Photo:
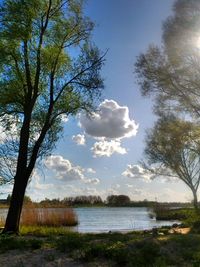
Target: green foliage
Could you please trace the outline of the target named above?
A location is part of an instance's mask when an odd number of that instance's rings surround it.
[[[179,119],[174,116],[164,116],[159,119],[152,130],[148,132],[146,139],[146,143],[145,154],[147,160],[148,166],[152,166],[152,171],[156,174],[161,176],[176,177],[184,182],[191,190],[193,194],[194,200],[194,205],[197,209],[197,191],[199,186],[200,180],[199,171],[200,173],[200,159],[199,155],[200,141],[200,126],[189,121],[184,121]]]
[[[195,209],[186,209],[182,208],[172,209],[168,207],[163,206],[165,205],[159,204],[161,205],[155,205],[153,209],[154,212],[156,216],[157,221],[158,220],[177,220],[187,222],[185,221],[193,217],[197,213],[193,210]]]
[[[50,153],[59,137],[63,128],[62,117],[63,113],[67,116],[74,115],[81,110],[90,111],[94,108],[95,99],[99,98],[103,84],[100,74],[100,70],[103,63],[101,54],[97,47],[91,44],[91,34],[94,25],[83,13],[83,0],[77,0],[68,1],[60,0],[35,0],[31,1],[17,0],[12,1],[4,0],[0,7],[0,124],[6,131],[8,137],[4,142],[8,143],[12,136],[12,145],[10,149],[12,152],[12,156],[8,153],[11,162],[18,156],[20,141],[20,132],[25,121],[29,118],[26,127],[30,134],[27,138],[27,166],[31,158],[33,151],[37,149],[36,157],[42,157]],[[13,132],[13,123],[16,129],[15,135]],[[5,165],[3,169],[2,176],[5,171]],[[2,158],[0,149],[0,159]]]
[[[56,248],[62,252],[71,251],[75,249],[79,249],[83,247],[83,243],[79,234],[73,233],[69,233],[68,235],[64,237],[60,237],[56,242]]]
[[[113,206],[123,206],[130,205],[131,202],[129,197],[126,195],[109,195],[107,198],[107,204]]]
[[[68,1],[62,0],[13,0],[15,1],[5,0],[0,5],[0,125],[6,133],[6,138],[0,143],[0,175],[9,181],[14,179],[14,189],[4,231],[19,232],[19,220],[26,188],[38,159],[42,159],[50,154],[54,148],[63,130],[62,116],[75,116],[79,111],[90,112],[95,109],[95,101],[99,99],[103,83],[100,73],[104,57],[99,50],[91,41],[91,33],[93,29],[93,24],[83,13],[83,0],[72,0]]]
[[[155,109],[157,114],[161,114],[171,112],[185,111],[195,116],[199,117],[200,106],[199,89],[200,82],[199,77],[199,68],[198,63],[200,58],[199,47],[199,26],[200,3],[197,1],[188,1],[176,0],[174,4],[172,16],[166,19],[163,25],[162,43],[162,47],[158,47],[153,45],[149,46],[147,52],[140,55],[137,60],[135,70],[138,77],[138,81],[141,87],[141,90],[144,95],[155,95],[156,104]]]
[[[70,229],[66,227],[55,227],[37,226],[21,226],[20,228],[20,232],[22,236],[29,235],[33,235],[39,237],[56,236],[65,235],[69,233]]]
[[[6,236],[1,235],[0,238],[0,250],[1,252],[5,252],[9,250],[20,249],[18,250],[33,249],[37,249],[41,248],[43,244],[43,240],[32,238],[29,239],[23,238],[12,237]]]
[[[154,96],[155,104],[154,111],[161,118],[147,137],[147,143],[146,154],[149,161],[156,164],[163,166],[171,171],[170,176],[174,174],[187,184],[192,191],[194,198],[194,205],[197,209],[197,191],[199,184],[199,127],[196,122],[196,118],[200,117],[200,97],[199,93],[200,83],[200,72],[199,63],[200,59],[199,42],[199,28],[200,2],[195,1],[175,0],[172,15],[163,23],[162,47],[158,47],[154,45],[150,45],[147,51],[138,56],[135,66],[135,70],[141,90],[142,94],[148,96]],[[169,119],[175,118],[174,122],[169,128]],[[189,120],[184,122],[182,118],[186,118]]]

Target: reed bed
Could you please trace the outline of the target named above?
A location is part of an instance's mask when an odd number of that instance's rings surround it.
[[[24,206],[21,216],[20,223],[21,226],[43,226],[52,227],[71,226],[75,226],[78,224],[78,220],[76,214],[73,210],[72,208],[39,208],[35,206],[35,205],[31,203]],[[0,227],[3,227],[5,224],[5,219],[4,217],[0,217]]]
[[[78,224],[77,216],[73,210],[74,209],[68,208],[53,208],[55,209],[47,208],[37,208],[32,205],[28,205],[23,208],[20,223],[21,225],[30,226],[34,225],[35,226],[51,226],[55,227],[64,226],[74,226]]]

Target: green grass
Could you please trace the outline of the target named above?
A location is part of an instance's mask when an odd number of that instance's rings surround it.
[[[124,234],[120,233],[83,234],[80,233],[70,232],[64,228],[52,227],[28,227],[23,226],[21,229],[21,236],[14,236],[0,235],[0,253],[10,250],[17,249],[23,251],[39,249],[52,248],[71,257],[76,261],[81,262],[86,266],[93,263],[97,264],[102,262],[108,264],[107,266],[141,267],[154,267],[177,266],[189,267],[190,266],[200,266],[200,235],[196,233],[192,233],[185,235],[168,233],[168,228],[162,228],[158,231],[164,233],[155,238],[150,231],[144,232],[132,232]],[[53,261],[55,257],[52,253],[46,261]],[[94,265],[97,266],[105,266],[103,265]]]
[[[39,237],[57,236],[64,235],[68,234],[70,232],[70,228],[64,227],[57,227],[39,226],[23,226],[23,224],[20,228],[20,233],[22,236],[31,235]]]
[[[171,209],[167,207],[160,205],[158,205],[153,208],[157,220],[178,220],[182,222],[188,224],[186,225],[191,225],[195,222],[200,220],[200,210],[198,210],[198,211],[192,208],[185,208]]]
[[[38,239],[34,238],[28,238],[30,239],[25,238],[10,236],[5,236],[1,235],[0,242],[0,253],[5,252],[9,250],[19,249],[20,250],[34,249],[38,249],[42,247],[43,243],[43,240]]]

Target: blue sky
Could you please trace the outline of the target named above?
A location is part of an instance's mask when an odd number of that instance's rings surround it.
[[[36,171],[26,193],[33,199],[38,200],[45,198],[59,198],[78,195],[97,194],[104,198],[110,194],[127,194],[134,200],[153,199],[157,198],[160,201],[186,201],[191,200],[190,191],[180,182],[169,182],[164,179],[156,179],[151,181],[138,164],[143,156],[145,131],[152,126],[155,119],[152,110],[152,101],[141,96],[134,75],[134,63],[139,53],[144,52],[151,43],[161,45],[162,23],[170,14],[174,0],[168,0],[162,1],[158,0],[87,0],[84,13],[95,22],[96,26],[93,35],[93,40],[102,51],[109,50],[106,56],[106,62],[102,70],[102,75],[105,80],[105,88],[100,106],[101,116],[91,123],[82,114],[76,118],[71,118],[66,122],[63,137],[59,142],[51,158],[47,159],[45,169]],[[104,117],[107,111],[113,119],[107,125]],[[8,192],[12,187],[4,187],[1,192]],[[97,126],[101,127],[99,133],[95,132]],[[125,128],[130,125],[130,132]],[[111,125],[114,120],[116,125]]]

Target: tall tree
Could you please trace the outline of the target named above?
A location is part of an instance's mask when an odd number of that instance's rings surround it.
[[[141,54],[138,58],[135,65],[135,70],[143,95],[154,95],[156,98],[156,104],[155,109],[156,113],[160,115],[165,111],[185,111],[199,118],[200,114],[200,32],[199,28],[200,18],[200,0],[177,0],[174,5],[173,10],[173,14],[164,22],[163,26],[162,47],[151,45],[146,53]]]
[[[147,133],[145,154],[147,159],[148,165],[152,167],[156,174],[160,175],[164,174],[165,175],[176,177],[184,182],[191,190],[193,195],[193,200],[194,206],[197,210],[198,206],[197,191],[199,186],[200,180],[200,126],[192,123],[188,121],[182,121],[178,119],[173,116],[169,117],[166,117],[159,119],[153,129]]]
[[[2,161],[1,165],[2,169],[0,175],[7,175],[8,180],[14,175],[14,185],[4,231],[17,233],[19,229],[19,222],[26,188],[38,158],[42,158],[50,153],[59,137],[62,127],[62,116],[76,115],[81,109],[89,113],[92,109],[96,100],[100,95],[103,83],[99,73],[103,62],[103,57],[95,46],[91,44],[90,39],[93,23],[83,15],[83,0],[4,0],[0,8],[0,122],[6,136],[1,143],[0,159],[4,160],[2,151],[8,151],[6,160]],[[10,167],[12,166],[11,173],[7,173]]]

